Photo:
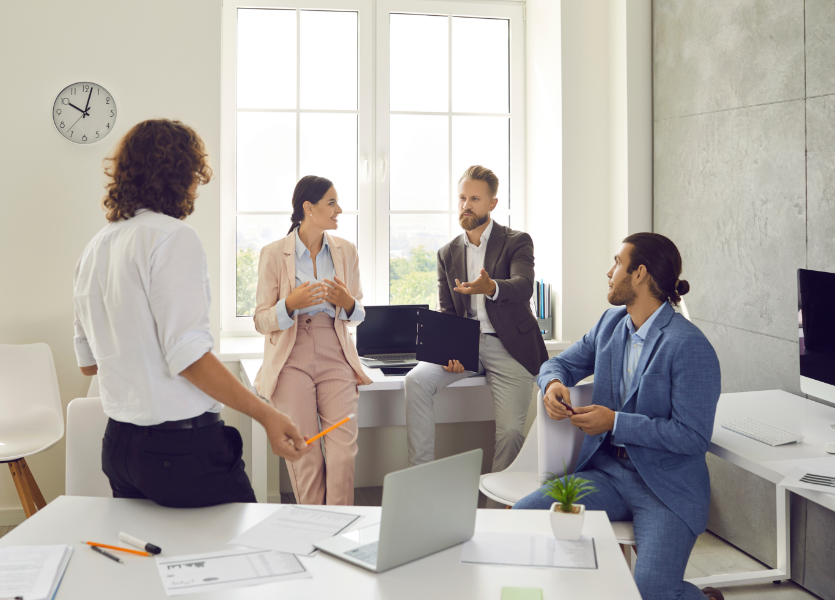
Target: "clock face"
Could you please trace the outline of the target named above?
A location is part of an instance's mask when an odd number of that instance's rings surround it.
[[[90,82],[79,82],[68,86],[58,94],[53,107],[53,120],[57,131],[69,141],[79,144],[91,144],[104,139],[114,128],[117,117],[117,109],[115,100],[110,92],[100,85]]]

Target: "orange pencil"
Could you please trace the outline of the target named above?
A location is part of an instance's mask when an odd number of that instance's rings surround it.
[[[325,430],[316,435],[308,440],[307,441],[308,445],[330,432],[339,427],[343,425],[356,416],[356,415],[352,413],[347,417]]]
[[[82,542],[88,545],[99,547],[138,555],[143,556],[150,556],[150,553],[142,551],[135,550],[109,545],[94,542],[86,541]]]

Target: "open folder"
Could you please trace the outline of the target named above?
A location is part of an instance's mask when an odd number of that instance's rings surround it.
[[[447,366],[450,360],[458,360],[467,371],[478,372],[479,356],[479,334],[480,330],[479,321],[424,309],[418,309],[417,360]]]

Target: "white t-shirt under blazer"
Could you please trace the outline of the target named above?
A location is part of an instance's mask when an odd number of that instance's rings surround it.
[[[79,367],[97,365],[104,412],[112,419],[144,426],[195,417],[205,412],[220,412],[222,406],[178,374],[214,348],[214,341],[210,331],[209,310],[211,302],[210,286],[205,252],[196,232],[182,221],[142,208],[130,219],[107,224],[88,244],[77,264],[74,279],[74,344]]]

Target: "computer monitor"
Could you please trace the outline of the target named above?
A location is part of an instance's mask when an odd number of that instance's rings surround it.
[[[365,320],[357,327],[356,344],[359,356],[390,354],[414,354],[417,350],[417,309],[429,309],[428,304],[415,305],[365,306]]]
[[[798,269],[799,337],[800,381],[801,391],[826,401],[835,403],[835,273]]]

